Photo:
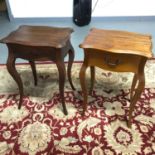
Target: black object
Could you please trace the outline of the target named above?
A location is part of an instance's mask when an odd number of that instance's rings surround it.
[[[92,0],[74,0],[73,7],[73,21],[76,25],[81,26],[83,26],[89,24],[91,20],[91,16],[92,4]]]

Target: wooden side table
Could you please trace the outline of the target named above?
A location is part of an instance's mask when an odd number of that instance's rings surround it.
[[[128,122],[128,126],[131,127],[131,123],[132,113],[134,109],[134,107],[142,92],[144,88],[145,84],[144,67],[147,59],[153,56],[152,55],[151,48],[152,50],[151,41],[151,36],[128,32],[122,31],[109,30],[105,30],[93,28],[80,46],[80,47],[84,49],[84,61],[80,71],[80,81],[84,99],[83,108],[83,115],[87,108],[87,91],[85,79],[85,73],[88,66],[90,66],[91,72],[91,91],[93,88],[95,77],[95,70],[94,66],[96,66],[110,71],[121,72],[133,72],[134,76],[131,88],[130,97],[131,101],[130,105]],[[138,81],[138,85],[135,89],[137,83]]]
[[[50,60],[55,62],[57,66],[59,74],[59,85],[60,97],[61,97],[64,114],[68,115],[67,114],[67,110],[65,105],[64,96],[64,84],[65,80],[66,72],[64,61],[64,57],[68,54],[69,54],[69,59],[67,72],[69,81],[71,86],[73,90],[75,89],[72,83],[71,76],[71,69],[74,58],[74,50],[70,42],[70,35],[73,31],[73,29],[69,28],[59,28],[55,27],[39,26],[24,26],[24,25],[19,27],[16,31],[14,31],[0,41],[0,42],[5,43],[6,43],[8,48],[9,52],[7,63],[7,68],[9,72],[18,85],[20,96],[19,104],[18,108],[20,109],[22,103],[23,93],[23,87],[21,79],[15,68],[15,62],[16,58],[20,58],[28,60],[31,66],[33,72],[34,80],[35,85],[37,85],[37,81],[36,70],[34,61],[45,61]]]

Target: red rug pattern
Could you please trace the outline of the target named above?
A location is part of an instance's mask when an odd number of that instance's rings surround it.
[[[129,97],[130,86],[131,76],[127,73],[122,75],[104,71],[97,71],[97,79],[94,91],[89,97],[89,104],[88,109],[84,117],[79,114],[82,107],[82,100],[78,76],[74,73],[79,71],[81,64],[76,64],[73,67],[73,79],[77,92],[72,92],[67,81],[65,91],[65,98],[67,109],[69,114],[66,116],[63,114],[57,86],[58,85],[57,80],[56,68],[53,64],[41,65],[37,66],[38,72],[38,76],[39,82],[36,88],[33,84],[33,80],[30,69],[27,65],[22,65],[17,67],[22,77],[24,85],[25,96],[23,100],[22,108],[19,111],[17,107],[19,98],[18,91],[16,84],[7,73],[5,66],[1,66],[0,77],[1,81],[0,90],[0,155],[72,155],[70,154],[79,155],[155,155],[155,80],[153,83],[153,73],[155,73],[155,65],[154,60],[147,62],[145,71],[147,75],[146,82],[146,87],[135,107],[133,114],[133,121],[131,130],[126,125],[126,121],[129,109],[130,102]]]

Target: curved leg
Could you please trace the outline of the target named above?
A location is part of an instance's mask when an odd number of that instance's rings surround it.
[[[129,114],[129,116],[127,124],[130,129],[131,127],[131,125],[132,113],[134,109],[136,103],[140,97],[142,92],[144,89],[145,85],[145,81],[144,68],[146,61],[146,59],[144,58],[142,58],[140,63],[139,66],[138,71],[137,78],[139,81],[137,88],[135,91],[134,97],[133,95],[130,105]]]
[[[18,86],[19,90],[20,98],[18,108],[19,110],[21,108],[23,95],[23,88],[22,81],[15,67],[15,59],[17,58],[15,58],[13,53],[11,52],[9,52],[8,59],[7,58],[7,62],[6,66],[7,64],[7,69],[10,74],[12,77],[16,82]]]
[[[80,78],[80,82],[83,96],[84,101],[83,99],[83,110],[82,115],[84,115],[84,114],[87,109],[87,90],[86,86],[85,75],[87,67],[87,66],[84,62],[83,64],[80,71],[80,76],[79,74]]]
[[[140,97],[143,90],[144,90],[145,82],[144,76],[143,76],[139,78],[139,81],[137,89],[135,90],[135,94],[132,99],[130,104],[129,115],[128,123],[128,127],[131,128],[131,125],[132,113],[134,109],[136,103]]]
[[[61,62],[60,61],[56,62],[56,64],[58,69],[59,75],[59,86],[60,96],[63,108],[64,114],[67,115],[68,114],[65,103],[64,98],[64,86],[66,74],[65,66],[64,62]]]
[[[134,74],[134,75],[131,88],[130,93],[130,102],[132,100],[134,93],[135,87],[137,83],[138,79],[137,78],[137,74]]]
[[[92,93],[94,85],[95,77],[95,67],[94,66],[90,66],[91,78],[91,82],[90,91],[90,95]]]
[[[31,66],[32,71],[34,80],[35,87],[37,84],[37,76],[35,62],[34,61],[30,61],[29,59],[29,63]]]
[[[67,71],[69,83],[70,83],[72,89],[75,90],[75,87],[73,85],[71,75],[71,70],[74,58],[74,50],[72,46],[71,45],[71,49],[69,51],[69,59]]]

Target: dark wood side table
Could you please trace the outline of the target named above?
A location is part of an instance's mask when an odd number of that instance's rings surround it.
[[[109,30],[105,30],[93,28],[80,46],[80,47],[84,49],[84,61],[80,71],[80,81],[84,99],[83,108],[83,115],[87,108],[87,90],[85,80],[85,73],[88,66],[90,66],[91,76],[91,91],[92,91],[94,83],[95,77],[95,70],[94,66],[96,66],[110,71],[121,72],[133,72],[134,76],[131,88],[130,97],[131,102],[130,105],[128,122],[128,126],[131,127],[131,123],[132,113],[134,109],[134,107],[142,92],[145,86],[144,65],[145,67],[146,60],[152,56],[151,36],[128,32],[123,31]],[[138,85],[135,89],[137,83],[138,81]]]
[[[6,43],[8,48],[9,52],[7,63],[7,67],[8,71],[16,82],[18,86],[20,95],[20,99],[18,108],[20,109],[21,105],[22,105],[23,91],[23,87],[21,79],[15,68],[15,62],[16,58],[20,58],[28,60],[31,66],[34,78],[34,82],[36,86],[37,84],[37,78],[36,74],[35,61],[44,61],[51,60],[55,62],[57,66],[59,74],[59,88],[64,114],[68,115],[67,114],[67,110],[65,105],[64,96],[64,84],[65,80],[66,72],[64,61],[64,57],[68,54],[69,54],[69,59],[67,72],[69,81],[71,86],[73,90],[75,89],[72,83],[71,76],[71,69],[74,58],[74,50],[71,44],[70,39],[70,35],[73,31],[73,29],[69,28],[59,28],[55,27],[39,26],[28,26],[24,25],[19,27],[16,31],[14,31],[0,41],[2,43]]]

